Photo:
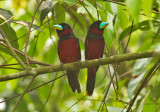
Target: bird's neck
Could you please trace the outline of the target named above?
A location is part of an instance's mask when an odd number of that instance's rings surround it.
[[[57,33],[60,38],[66,36],[72,35],[73,31],[72,33],[71,29],[65,29],[65,30],[61,32],[57,32]]]
[[[64,32],[58,33],[58,36],[60,40],[71,39],[69,38],[74,38],[75,36],[72,31],[67,31],[65,30]]]
[[[92,33],[97,35],[102,36],[103,35],[103,31],[99,30],[96,28],[92,28],[91,31]]]

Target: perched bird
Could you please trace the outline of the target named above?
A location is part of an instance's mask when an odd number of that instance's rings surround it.
[[[103,57],[104,47],[105,43],[103,35],[104,28],[110,23],[106,22],[103,22],[98,20],[91,24],[89,28],[88,33],[85,40],[85,58],[86,60],[99,59]],[[89,67],[87,71],[87,79],[86,90],[88,96],[92,95],[94,89],[95,83],[96,73],[99,67],[99,66],[95,67]]]
[[[81,60],[81,54],[80,50],[79,41],[75,36],[71,28],[68,24],[64,23],[62,23],[58,25],[54,25],[52,26],[56,29],[58,37],[59,37],[58,46],[58,52],[59,58],[62,64],[65,63],[69,63],[79,61]],[[78,93],[81,93],[81,90],[80,85],[78,79],[78,75],[79,71],[80,70],[76,71],[67,70],[67,75],[69,84],[73,92],[75,92],[77,90]]]

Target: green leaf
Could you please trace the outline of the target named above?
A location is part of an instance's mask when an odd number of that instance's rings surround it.
[[[143,21],[135,25],[133,25],[132,33],[137,30],[139,29],[143,31],[149,30],[150,29],[149,20],[145,20],[147,21]],[[124,30],[123,31],[120,35],[119,40],[121,41],[128,33],[129,35],[130,29],[131,31],[131,26],[130,26]],[[159,26],[160,22],[156,21],[157,20],[152,20],[152,21],[154,24],[154,26]]]
[[[81,28],[82,28],[84,32],[88,30],[87,28],[87,24],[86,20],[85,20],[83,15],[79,14],[74,10],[70,8],[70,9],[66,11],[71,15],[72,19],[73,17],[76,21],[77,19],[77,24],[79,24]],[[64,7],[65,9],[69,7],[66,7],[66,4]]]
[[[104,35],[105,41],[109,49],[110,49],[112,44],[114,35],[113,36],[113,31],[111,29],[107,28],[106,28],[104,32]]]
[[[10,60],[12,58],[12,54],[9,49],[10,48],[8,48],[1,46],[0,47],[0,54],[2,51],[2,56],[5,57],[6,60]],[[25,62],[25,57],[17,53],[17,54],[23,62],[24,60]]]
[[[55,1],[51,2],[51,7],[50,5],[49,7],[50,4],[48,4],[48,6],[46,6],[46,7],[42,9],[40,16],[40,22],[42,23],[45,18],[52,9],[57,3],[59,1]]]
[[[40,16],[40,22],[42,23],[45,18],[51,10],[51,8],[49,7],[44,8],[46,9],[42,9]]]
[[[148,1],[144,0],[143,0],[143,4],[141,5],[143,5],[143,9],[148,17],[149,17],[150,19],[152,10],[153,0],[146,0]]]
[[[160,84],[155,85],[157,86],[152,86],[151,84],[150,89],[152,96],[153,100],[156,101],[160,98],[160,91],[157,90],[160,90]]]
[[[55,6],[54,8],[55,15],[56,17],[55,17],[55,22],[56,22],[56,24],[64,23],[65,22],[65,12],[63,12],[64,11],[64,9],[61,3],[61,4],[59,2]],[[58,16],[56,16],[57,14]],[[63,13],[62,13],[63,12]],[[61,13],[61,14],[60,14]]]
[[[142,79],[146,72],[145,67],[146,69],[146,66],[150,63],[151,59],[149,58],[147,59],[143,59],[137,60],[133,68],[133,72],[132,70],[133,74],[133,78],[134,77],[136,78],[131,79],[128,85],[128,94],[129,98],[131,98],[135,90],[138,85],[138,84]]]
[[[143,111],[141,112],[153,112],[157,109],[157,105],[150,103],[152,104],[147,104],[143,106]],[[158,110],[157,112],[159,112]]]
[[[111,7],[110,2],[105,2],[105,9],[110,13],[112,13],[112,11]]]
[[[141,0],[126,0],[126,2],[127,8],[129,12],[133,19],[134,17],[137,21],[139,14],[139,13],[141,6]]]
[[[84,7],[80,7],[77,9],[77,13],[86,14],[88,14],[89,18],[90,16],[86,10],[87,9],[91,15],[92,17],[97,18],[97,12],[95,8],[94,9],[90,7],[87,6],[86,9]]]
[[[30,26],[30,22],[23,21],[15,20],[12,22],[19,24],[20,24],[24,26],[29,27]],[[33,23],[32,28],[34,28],[35,30],[42,31],[42,29],[38,26],[34,24]]]
[[[99,10],[100,18],[101,16],[101,21],[105,21],[103,22],[107,21],[107,12],[106,14],[103,10]]]
[[[77,13],[86,14],[88,14],[89,17],[90,15],[88,13],[89,12],[93,18],[96,18],[97,20],[97,10],[96,9],[90,2],[84,1],[84,3],[88,6],[84,6],[86,7],[86,9],[84,8],[85,7],[80,7],[77,9]],[[87,9],[89,11],[88,12],[85,10]]]
[[[12,41],[17,39],[17,36],[15,31],[14,30],[9,24],[3,22],[5,22],[1,17],[0,20],[0,24],[3,24],[1,25],[0,25],[0,29],[8,40],[10,41],[12,46],[17,49],[19,48],[18,42],[16,41],[13,43]]]
[[[155,39],[160,38],[159,34],[160,36],[160,27],[159,27],[154,37],[152,38]]]
[[[126,7],[119,5],[118,8],[117,20],[117,24],[121,26],[123,30],[124,29],[127,28],[129,24],[129,17],[128,12],[123,9]]]
[[[8,20],[13,17],[12,11],[11,13],[10,11],[0,8],[0,17],[6,21],[7,20]],[[10,22],[12,19],[9,21]]]
[[[118,10],[117,4],[113,3],[110,3],[110,4],[112,11],[113,14],[117,14]]]

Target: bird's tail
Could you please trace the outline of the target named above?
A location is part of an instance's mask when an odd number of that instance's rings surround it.
[[[97,69],[94,67],[90,67],[92,68],[88,68],[88,72],[87,79],[86,89],[87,95],[91,96],[93,92],[95,84],[96,73]]]
[[[67,71],[67,75],[69,84],[73,92],[75,92],[77,90],[78,93],[81,93],[81,90],[78,78],[78,75],[79,71]]]

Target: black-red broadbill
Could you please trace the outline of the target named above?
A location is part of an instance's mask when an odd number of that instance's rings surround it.
[[[110,23],[106,22],[103,22],[98,20],[98,21],[93,22],[90,26],[88,32],[88,33],[85,40],[85,59],[87,60],[98,59],[103,57],[104,47],[105,43],[103,35],[104,28]],[[87,71],[87,80],[86,89],[87,95],[92,95],[94,89],[96,76],[96,73],[99,67],[99,66],[95,67],[89,67]]]
[[[58,25],[54,25],[54,27],[56,30],[59,38],[58,45],[58,50],[59,58],[62,64],[63,63],[68,63],[75,62],[81,60],[81,55],[79,43],[78,39],[76,38],[71,28],[68,24],[64,23],[62,23]],[[78,93],[81,93],[81,90],[80,85],[78,80],[78,76],[79,70],[74,71],[68,70],[67,71],[67,75],[69,84],[73,92],[75,92],[77,90]]]

